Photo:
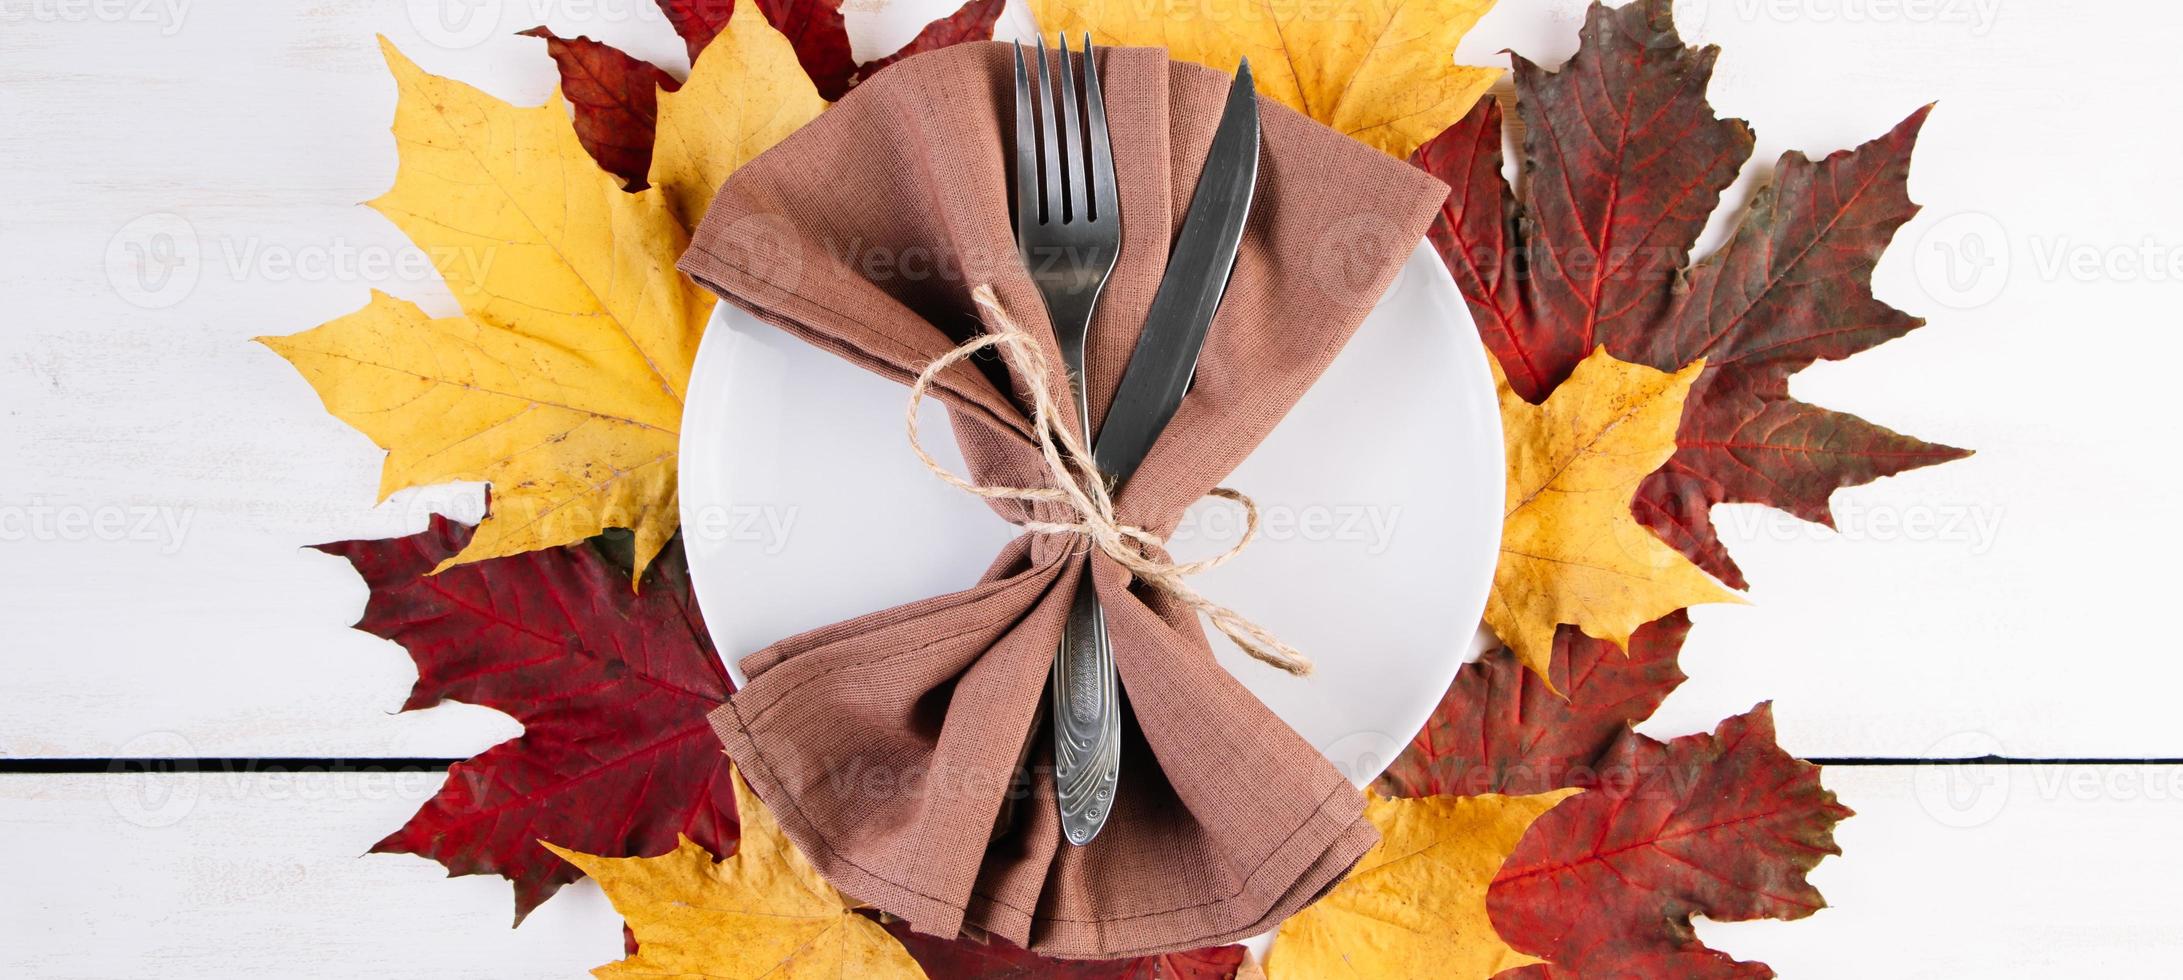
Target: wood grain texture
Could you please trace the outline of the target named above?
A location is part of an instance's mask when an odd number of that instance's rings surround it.
[[[201,774],[0,777],[0,857],[13,872],[0,905],[0,974],[44,979],[150,976],[181,980],[243,976],[478,978],[570,977],[621,956],[619,920],[590,881],[566,887],[515,930],[508,929],[509,885],[491,878],[444,879],[440,868],[418,857],[361,853],[438,787],[439,775]],[[2005,769],[1830,767],[1825,780],[1857,814],[1838,831],[1849,858],[1825,861],[1811,875],[1831,906],[1800,922],[1696,923],[1701,940],[1741,958],[1766,961],[1786,977],[1954,978],[2167,975],[2183,944],[2173,925],[2172,882],[2183,873],[2183,852],[2143,843],[2169,840],[2183,797],[2183,766],[2024,766]]]
[[[519,3],[476,41],[387,1],[311,7],[191,4],[178,24],[24,19],[0,38],[10,84],[0,168],[30,176],[0,184],[0,268],[9,269],[9,325],[0,338],[0,616],[11,632],[0,659],[11,678],[0,756],[125,754],[463,756],[515,733],[512,722],[466,705],[396,716],[410,670],[399,651],[348,629],[363,601],[355,575],[301,544],[420,530],[431,506],[477,507],[474,487],[372,507],[379,452],[324,411],[299,377],[246,338],[304,328],[361,306],[374,286],[450,312],[446,291],[390,224],[359,205],[393,180],[392,91],[372,35],[383,31],[423,64],[522,103],[543,99],[554,72]],[[1700,609],[1684,664],[1692,678],[1647,730],[1672,736],[1775,697],[1785,746],[1805,756],[1916,756],[1970,742],[2013,755],[2183,756],[2183,731],[2168,722],[2164,694],[2183,682],[2183,664],[2138,638],[2127,613],[2167,601],[2144,556],[2174,549],[2183,488],[2143,446],[2156,440],[2164,393],[2101,374],[2096,398],[2081,390],[2088,371],[2056,376],[2055,344],[2131,351],[2130,364],[2183,353],[2155,267],[2078,269],[2151,242],[2156,263],[2183,247],[2183,191],[2157,165],[2183,147],[2175,128],[2139,126],[2130,97],[2183,88],[2183,73],[2150,40],[2183,26],[2183,11],[2147,3],[2099,8],[2009,5],[1986,24],[1968,2],[1947,18],[1826,18],[1813,6],[1720,2],[1690,6],[1685,33],[1724,46],[1711,95],[1721,111],[1753,121],[1757,159],[1850,146],[1936,98],[1910,185],[1925,211],[1900,234],[1877,274],[1880,297],[1932,322],[1915,336],[1796,377],[1797,396],[1981,452],[1976,458],[1838,493],[1839,534],[1749,506],[1716,508],[1723,536],[1756,585],[1753,607]],[[1507,0],[1463,43],[1460,58],[1486,65],[1506,46],[1553,64],[1573,49],[1578,7],[1541,0]],[[558,33],[589,33],[681,71],[679,44],[662,19],[548,17]],[[1992,298],[1934,282],[1946,247],[2005,244],[2010,266]],[[945,3],[899,0],[877,16],[851,12],[861,56],[894,49]],[[2104,670],[2054,670],[2055,652],[2100,649]],[[188,255],[163,286],[137,261]],[[1725,198],[1739,208],[1759,174],[1747,171]],[[1716,247],[1728,217],[1717,213],[1699,252]]]

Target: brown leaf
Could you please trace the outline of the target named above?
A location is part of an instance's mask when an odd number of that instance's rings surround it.
[[[514,881],[518,921],[580,871],[536,845],[540,838],[591,853],[620,856],[665,854],[685,834],[716,854],[731,850],[739,834],[726,760],[704,716],[733,690],[697,613],[679,540],[655,560],[641,592],[631,594],[627,571],[594,544],[538,551],[427,573],[466,544],[472,529],[436,516],[427,531],[405,538],[320,545],[320,550],[350,559],[371,593],[358,628],[401,644],[416,661],[419,677],[404,709],[419,710],[452,700],[504,710],[524,725],[523,734],[451,767],[445,786],[403,826],[373,847],[376,852],[411,853],[441,862],[453,874],[499,874]]]
[[[659,91],[676,91],[681,83],[659,67],[585,36],[564,40],[542,25],[520,33],[544,39],[558,67],[562,93],[571,105],[575,130],[584,149],[606,170],[621,178],[627,190],[644,190],[652,154]]]
[[[1776,745],[1770,706],[1724,721],[1714,734],[1683,737],[1664,743],[1626,732],[1583,781],[1587,791],[1544,815],[1505,862],[1488,895],[1494,925],[1512,946],[1550,960],[1556,977],[1771,975],[1762,967],[1738,963],[1701,945],[1689,923],[1694,914],[1718,921],[1803,918],[1825,905],[1805,876],[1825,855],[1838,854],[1831,828],[1851,813],[1820,785],[1818,768],[1789,756]],[[1669,974],[1633,973],[1639,963],[1678,964]]]
[[[1484,793],[1531,794],[1581,784],[1601,754],[1652,712],[1684,678],[1676,659],[1691,624],[1680,611],[1636,630],[1626,655],[1610,642],[1587,637],[1573,628],[1563,626],[1554,639],[1552,670],[1559,696],[1502,646],[1461,669],[1439,706],[1407,748],[1381,777],[1376,789],[1391,796],[1476,795]]]
[[[1732,587],[1746,584],[1711,526],[1710,507],[1723,502],[1761,502],[1827,524],[1833,490],[1966,455],[1790,398],[1787,378],[1815,360],[1844,358],[1912,330],[1923,322],[1878,302],[1869,288],[1873,269],[1896,230],[1916,212],[1905,190],[1911,150],[1927,111],[1922,108],[1878,141],[1816,161],[1788,152],[1723,249],[1693,266],[1688,251],[1754,144],[1748,125],[1716,117],[1703,98],[1717,49],[1684,47],[1671,22],[1672,0],[1641,0],[1619,8],[1592,7],[1575,57],[1557,73],[1516,57],[1516,85],[1524,118],[1524,200],[1501,178],[1501,110],[1491,99],[1419,149],[1413,160],[1454,187],[1432,234],[1488,345],[1523,399],[1541,401],[1598,345],[1619,358],[1670,372],[1704,359],[1707,370],[1693,386],[1677,438],[1679,453],[1643,485],[1632,510],[1664,539]]]

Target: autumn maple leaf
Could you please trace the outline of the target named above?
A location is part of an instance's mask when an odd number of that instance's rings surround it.
[[[587,37],[564,38],[541,26],[520,33],[544,39],[559,71],[562,93],[571,106],[573,124],[582,146],[602,168],[622,179],[629,191],[644,190],[651,162],[659,93],[677,91],[682,83],[660,67]]]
[[[300,334],[259,339],[294,364],[332,412],[387,449],[381,495],[412,486],[473,480],[492,484],[492,509],[452,565],[580,542],[614,526],[635,532],[639,573],[676,531],[676,443],[690,366],[715,298],[672,269],[688,240],[662,193],[629,193],[595,167],[572,133],[560,99],[535,107],[514,107],[467,85],[431,75],[382,41],[399,94],[393,123],[401,157],[393,188],[370,203],[429,253],[461,308],[460,316],[431,317],[413,303],[375,292],[366,307]]]
[[[1552,652],[1553,690],[1504,646],[1461,668],[1442,701],[1405,750],[1380,777],[1375,788],[1390,796],[1476,795],[1483,793],[1530,794],[1581,784],[1601,755],[1636,723],[1646,719],[1685,678],[1676,659],[1691,626],[1686,613],[1678,612],[1636,630],[1625,653],[1609,641],[1591,638],[1570,626],[1558,630]]]
[[[1716,117],[1703,97],[1717,50],[1685,48],[1670,19],[1671,0],[1641,0],[1620,8],[1591,7],[1576,56],[1557,73],[1516,57],[1515,83],[1525,122],[1525,197],[1520,202],[1501,174],[1502,110],[1490,99],[1419,149],[1412,160],[1454,187],[1431,236],[1466,297],[1481,334],[1522,398],[1541,401],[1597,346],[1617,357],[1670,372],[1703,359],[1707,369],[1691,390],[1672,459],[1642,486],[1632,511],[1664,539],[1732,587],[1747,585],[1710,523],[1713,503],[1755,501],[1831,526],[1830,494],[1837,489],[1966,455],[1789,397],[1788,377],[1816,360],[1844,358],[1912,330],[1923,322],[1876,300],[1870,274],[1895,231],[1917,211],[1905,188],[1911,150],[1927,111],[1922,108],[1880,139],[1818,161],[1786,153],[1725,247],[1692,266],[1690,249],[1753,146],[1748,125]]]
[[[660,92],[676,92],[681,86],[663,69],[590,38],[562,39],[542,27],[522,33],[544,38],[559,70],[562,88],[572,105],[578,134],[601,167],[621,177],[632,190],[645,188],[657,132],[655,106]],[[867,63],[855,61],[838,0],[755,0],[755,9],[786,42],[787,49],[821,102],[836,101],[856,84],[905,57],[967,41],[990,39],[1005,0],[969,0],[951,15],[931,23],[899,51]],[[732,0],[657,0],[672,26],[684,41],[695,76],[704,54],[721,34],[730,30],[737,6]],[[745,89],[767,72],[739,72],[723,92],[735,102],[746,101]],[[793,119],[798,126],[809,117]],[[724,97],[714,92],[706,100]]]
[[[1377,787],[1405,797],[1586,789],[1542,817],[1503,866],[1488,896],[1493,925],[1510,946],[1550,962],[1502,974],[1504,979],[1657,977],[1771,977],[1771,970],[1703,947],[1688,924],[1695,913],[1716,919],[1799,918],[1824,905],[1805,877],[1822,856],[1837,853],[1831,828],[1849,814],[1819,782],[1819,768],[1787,756],[1775,743],[1770,709],[1765,705],[1722,724],[1717,732],[1661,742],[1631,731],[1684,679],[1675,659],[1690,625],[1680,612],[1635,631],[1627,654],[1565,626],[1556,637],[1552,674],[1562,693],[1553,692],[1506,647],[1462,668],[1442,703]]]
[[[524,725],[524,734],[451,767],[446,785],[401,828],[374,846],[373,851],[417,854],[438,861],[453,874],[499,874],[514,881],[517,921],[581,872],[537,845],[541,839],[590,853],[618,856],[664,854],[686,835],[714,853],[726,853],[737,840],[736,812],[727,777],[728,763],[704,717],[733,691],[697,613],[679,540],[655,559],[641,593],[629,590],[626,561],[608,555],[601,542],[539,551],[428,573],[470,539],[471,529],[436,516],[430,529],[407,538],[325,544],[319,549],[348,559],[364,577],[371,594],[358,628],[402,645],[417,662],[418,679],[404,709],[420,710],[452,699],[505,711]]]
[[[1314,980],[1330,976],[1483,978],[1502,970],[1539,962],[1503,940],[1488,917],[1488,889],[1507,859],[1542,815],[1577,793],[1572,789],[1529,795],[1439,796],[1415,799],[1369,798],[1365,814],[1382,838],[1329,893],[1282,924],[1266,959],[1269,980]]]
[[[1627,732],[1597,760],[1587,791],[1545,815],[1505,862],[1488,895],[1494,925],[1513,946],[1551,961],[1514,976],[1530,978],[1661,976],[1772,976],[1772,971],[1704,947],[1690,926],[1693,914],[1717,921],[1802,918],[1825,906],[1804,875],[1825,856],[1839,853],[1831,828],[1851,813],[1820,785],[1818,767],[1790,757],[1776,745],[1769,705],[1723,722],[1715,732],[1661,742]]]
[[[714,853],[684,838],[667,854],[651,857],[608,857],[548,844],[549,848],[594,877],[627,924],[636,946],[625,959],[593,970],[599,980],[633,980],[664,977],[811,980],[855,977],[873,980],[921,980],[927,975],[895,939],[877,923],[855,912],[855,903],[836,890],[785,837],[772,815],[731,768],[727,777],[743,820],[743,835],[737,854],[716,862]]]
[[[1487,625],[1536,673],[1547,677],[1558,624],[1575,624],[1587,634],[1626,647],[1633,632],[1648,622],[1696,603],[1735,601],[1734,597],[1633,518],[1629,504],[1641,483],[1677,450],[1673,435],[1689,388],[1702,365],[1694,364],[1672,374],[1616,360],[1600,350],[1584,360],[1544,403],[1532,406],[1518,396],[1496,366],[1497,398],[1506,441],[1505,513],[1493,586],[1484,615]]]
[[[1241,59],[1249,58],[1259,92],[1352,138],[1402,158],[1467,112],[1501,74],[1497,69],[1456,65],[1453,53],[1464,34],[1491,8],[1491,0],[1268,0],[1212,6],[1197,0],[1028,0],[1043,30],[1090,34],[1095,45],[1162,47],[1174,58],[1232,73]]]

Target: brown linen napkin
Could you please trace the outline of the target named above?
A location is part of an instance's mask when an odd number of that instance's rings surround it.
[[[1087,847],[1065,846],[1057,821],[1046,732],[1031,731],[1070,598],[1085,567],[1081,538],[1029,534],[1009,544],[977,586],[790,637],[742,661],[750,682],[711,716],[719,738],[789,836],[842,891],[938,936],[988,932],[1050,956],[1116,957],[1216,944],[1267,930],[1336,883],[1376,838],[1355,788],[1216,663],[1195,613],[1164,595],[1132,589],[1127,571],[1098,553],[1095,576],[1127,702],[1121,781],[1106,829]],[[982,326],[969,293],[987,282],[1022,327],[1051,346],[1053,329],[1014,248],[1008,203],[1013,61],[1005,44],[967,44],[909,59],[860,86],[816,121],[740,169],[723,185],[679,267],[734,304],[810,342],[903,383]],[[1122,520],[1163,535],[1257,445],[1332,360],[1419,241],[1447,189],[1426,174],[1265,100],[1257,193],[1233,275],[1182,407],[1116,502]],[[1086,370],[1093,417],[1102,417],[1135,343],[1205,157],[1230,79],[1150,48],[1099,51],[1121,194],[1124,246],[1093,323]],[[1046,485],[1021,398],[993,359],[973,359],[940,374],[933,392],[946,403],[973,482],[991,485]],[[1004,519],[1071,520],[1066,512],[995,501]],[[1018,773],[1026,738],[1032,742],[1032,771]]]

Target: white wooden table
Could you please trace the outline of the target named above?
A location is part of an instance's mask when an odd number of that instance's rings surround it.
[[[618,923],[593,885],[570,886],[513,932],[507,884],[495,878],[452,879],[418,857],[362,855],[437,788],[438,770],[386,772],[387,760],[464,758],[519,730],[506,716],[468,705],[397,714],[414,670],[396,646],[349,629],[365,597],[355,573],[305,543],[415,532],[433,509],[476,515],[477,488],[440,488],[372,506],[380,454],[250,336],[298,331],[361,306],[373,286],[449,310],[446,294],[390,223],[358,205],[392,181],[391,86],[372,39],[384,32],[426,68],[534,104],[553,84],[540,42],[511,35],[539,21],[681,67],[681,46],[648,1],[436,3],[0,0],[0,735],[0,975],[29,977],[569,976],[619,955]],[[2183,183],[2174,179],[2183,9],[2147,0],[1689,0],[1679,10],[1687,36],[1723,45],[1713,102],[1756,125],[1760,149],[1732,203],[1784,148],[1822,154],[1878,134],[1920,103],[1940,101],[1918,151],[1911,192],[1927,209],[1898,236],[1879,273],[1879,296],[1932,322],[1903,341],[1799,376],[1797,395],[1980,455],[1838,494],[1839,534],[1750,507],[1715,513],[1753,583],[1753,606],[1700,608],[1683,664],[1691,678],[1644,730],[1669,737],[1773,698],[1786,748],[1830,763],[1824,781],[1858,812],[1813,878],[1834,906],[1801,923],[1700,924],[1706,942],[1797,977],[2157,976],[2183,955],[2183,852],[2183,748],[2172,700],[2183,683],[2183,649],[2159,624],[2172,608],[2180,490],[2165,364],[2183,353]],[[1574,50],[1578,0],[1503,0],[1458,53],[1466,63],[1499,64],[1505,47],[1554,64]],[[850,1],[860,55],[890,51],[950,0]],[[135,276],[137,248],[175,259],[165,280]],[[111,772],[115,758],[175,758],[174,772]],[[1991,755],[2050,763],[1919,763]]]

